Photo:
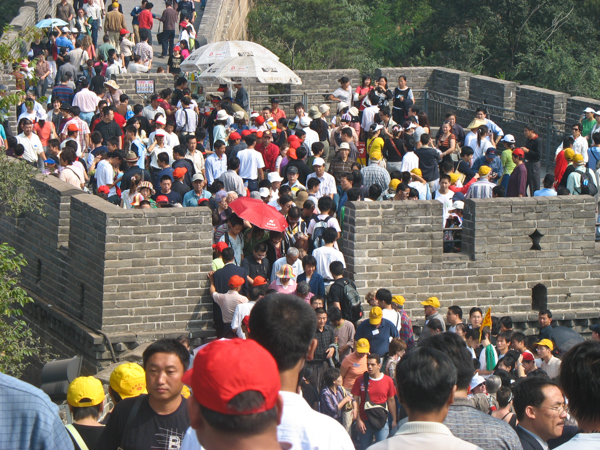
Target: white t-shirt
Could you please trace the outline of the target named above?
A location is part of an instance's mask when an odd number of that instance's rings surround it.
[[[439,201],[443,206],[443,224],[444,226],[449,215],[448,210],[452,205],[452,199],[455,194],[452,190],[445,194],[442,194],[438,191],[436,191],[433,196],[435,200]]]
[[[81,147],[77,140],[70,138],[66,139],[60,144],[60,146],[61,150],[65,148],[67,141],[72,141],[76,143],[77,144],[77,148],[76,153],[77,157],[81,157],[82,155]]]
[[[317,263],[316,267],[316,271],[325,279],[333,279],[330,269],[330,264],[335,261],[341,261],[345,269],[346,266],[345,259],[343,254],[338,250],[332,247],[321,246],[323,247],[318,248],[313,251],[313,255]],[[329,282],[326,282],[325,285],[329,285],[333,283],[333,281]]]
[[[161,169],[158,165],[157,158],[158,154],[165,152],[169,155],[169,165],[172,165],[173,161],[173,152],[172,147],[165,144],[165,147],[160,147],[156,144],[150,153],[146,152],[150,155],[151,159],[150,165],[156,169]]]
[[[350,86],[347,91],[341,87],[340,87],[334,91],[332,95],[337,98],[344,102],[348,105],[351,106],[352,102],[352,92]]]
[[[382,309],[383,317],[383,318],[388,320],[393,323],[396,327],[399,333],[400,333],[402,324],[401,321],[401,314],[396,311],[392,309]]]
[[[312,150],[312,144],[316,142],[319,142],[319,134],[315,131],[307,127],[302,130],[304,130],[306,134],[304,142],[307,147]]]
[[[372,106],[365,108],[363,111],[363,116],[361,126],[363,129],[368,131],[371,125],[373,124],[375,115],[379,112],[379,107],[377,106]]]
[[[339,233],[341,233],[341,229],[339,223],[335,217],[331,217],[327,215],[322,214],[317,216],[318,221],[319,220],[324,220],[328,218],[327,225],[329,228],[333,228]],[[307,231],[308,234],[311,235],[313,234],[314,228],[316,224],[316,220],[313,218],[310,222]]]
[[[110,185],[114,183],[114,169],[112,165],[106,160],[102,160],[97,164],[96,171],[97,187]],[[110,188],[109,197],[116,195],[116,187]]]
[[[233,329],[237,329],[236,333],[238,337],[242,339],[246,339],[246,338],[241,328],[242,321],[246,316],[250,315],[252,309],[256,302],[250,301],[246,303],[242,303],[237,305],[232,317],[231,328]]]
[[[29,138],[24,135],[24,133],[22,133],[17,136],[18,143],[23,145],[25,151],[23,157],[26,160],[37,164],[39,155],[44,151],[42,144],[38,136],[33,132],[29,137]]]
[[[271,278],[271,280],[277,280],[277,273],[284,265],[288,264],[286,257],[285,256],[276,260],[273,264]],[[299,257],[292,266],[293,272],[295,276],[294,280],[301,274],[305,272],[302,265],[302,261]]]
[[[417,155],[413,152],[409,150],[404,156],[402,160],[401,172],[410,172],[414,169],[419,167],[419,159]]]
[[[265,167],[263,158],[260,152],[250,148],[248,148],[238,152],[237,156],[240,161],[240,165],[239,176],[243,179],[258,180],[258,169],[261,169]]]
[[[318,178],[321,183],[317,192],[314,197],[318,199],[324,196],[337,193],[337,188],[335,178],[330,174],[325,171],[322,177],[317,177],[316,173],[312,173],[306,177],[307,184],[310,178]]]

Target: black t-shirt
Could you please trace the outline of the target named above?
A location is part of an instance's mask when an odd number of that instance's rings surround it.
[[[181,89],[177,88],[175,88],[171,96],[171,104],[175,107],[178,103],[183,97],[183,93]]]
[[[438,168],[439,161],[438,154],[437,150],[430,147],[422,147],[419,149],[415,150],[415,154],[419,157],[419,167],[422,172],[422,176],[427,182],[435,180],[439,178],[439,166]]]
[[[529,151],[526,156],[528,162],[539,162],[541,157],[541,138],[537,137],[539,138],[527,140],[525,146]]]
[[[104,83],[106,80],[104,76],[100,75],[95,75],[91,80],[90,84],[89,89],[97,94],[101,94],[103,92],[104,88]]]
[[[155,202],[159,195],[160,196],[165,196],[169,199],[169,203],[173,204],[178,203],[182,203],[182,196],[178,193],[172,190],[168,194],[162,193],[158,193],[153,197]]]
[[[179,407],[175,412],[167,415],[161,415],[155,412],[149,404],[148,395],[143,395],[143,400],[128,433],[124,438],[124,450],[173,449],[179,449],[185,433],[190,424],[186,401],[183,397]],[[117,450],[121,443],[121,437],[129,416],[137,397],[123,400],[117,404],[101,437],[102,450]]]
[[[384,143],[383,152],[384,156],[388,162],[401,162],[404,154],[404,141],[401,139],[395,139],[391,138],[389,139],[385,139]]]
[[[346,282],[354,286],[353,282],[347,278],[342,278],[337,280],[331,285],[327,299],[327,303],[329,307],[333,306],[333,303],[338,303],[340,304],[343,317],[346,320],[353,321],[351,305],[344,294],[344,289]]]
[[[191,190],[183,183],[179,181],[175,181],[172,186],[172,192],[178,193],[181,197],[183,200],[184,195]]]
[[[282,175],[286,180],[287,176],[287,172],[288,168],[294,166],[298,168],[299,176],[298,180],[301,184],[306,185],[306,178],[310,175],[311,171],[307,164],[300,160],[291,159],[285,167],[284,172]]]
[[[73,423],[74,428],[75,428],[89,449],[94,449],[99,441],[100,438],[105,428],[104,426],[90,426]],[[80,448],[73,437],[69,430],[68,433],[72,440],[75,450],[80,450]]]
[[[94,131],[97,131],[101,133],[103,138],[103,144],[107,145],[106,144],[110,138],[122,136],[123,134],[121,127],[113,120],[113,121],[107,123],[101,120],[95,127]]]
[[[183,61],[183,57],[181,56],[182,55],[178,56],[171,55],[168,60],[169,73],[176,74],[180,74],[181,72],[180,65]]]

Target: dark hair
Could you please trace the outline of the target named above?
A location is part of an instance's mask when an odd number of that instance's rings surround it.
[[[561,386],[569,402],[569,408],[573,416],[578,420],[598,421],[600,417],[600,411],[598,407],[598,398],[600,398],[600,364],[600,342],[588,340],[579,344],[572,348],[563,356],[560,373],[558,379]]]
[[[316,308],[314,311],[317,316],[323,314],[327,314],[327,311],[322,307],[318,307],[320,308]]]
[[[469,313],[469,317],[473,315],[475,312],[479,312],[482,316],[483,318],[483,313],[481,309],[477,307],[474,307],[470,309]]]
[[[374,201],[375,201],[380,197],[382,193],[382,189],[380,185],[378,184],[374,184],[369,187],[368,196],[368,198]]]
[[[221,254],[221,255],[224,262],[229,262],[233,261],[235,257],[235,253],[233,249],[229,247],[228,247],[224,249],[223,250]]]
[[[333,228],[327,227],[323,232],[322,237],[324,241],[325,244],[330,244],[335,242],[338,238],[338,232]]]
[[[443,327],[441,323],[438,319],[432,319],[428,321],[426,325],[427,328],[433,331],[444,331]]]
[[[307,187],[308,189],[312,189],[319,185],[321,183],[319,179],[315,177],[308,179],[307,183]],[[289,170],[288,173],[289,175]]]
[[[348,201],[355,201],[359,200],[361,193],[361,192],[359,188],[354,188],[354,187],[345,192],[347,193]]]
[[[232,227],[239,226],[243,226],[244,224],[244,220],[234,213],[232,213],[228,218],[227,220],[231,228]]]
[[[297,158],[298,160],[302,160],[306,157],[307,153],[307,151],[305,147],[299,147],[296,151]],[[297,135],[298,135],[297,131],[296,134]]]
[[[546,309],[543,309],[539,311],[539,315],[546,315],[549,317],[547,318],[552,318],[552,312],[550,310]]]
[[[514,395],[513,407],[519,421],[522,421],[525,416],[525,410],[527,406],[540,407],[545,400],[545,396],[542,390],[547,386],[555,386],[557,385],[548,379],[536,377],[528,377],[519,380],[512,388]],[[573,383],[573,379],[569,379],[569,383]],[[590,391],[585,394],[590,396]]]
[[[543,180],[543,184],[545,188],[551,188],[554,183],[555,177],[554,179],[554,175],[550,174],[546,174]],[[600,133],[596,133],[599,134],[599,139],[600,137]]]
[[[381,357],[379,354],[375,353],[369,353],[367,357],[367,359],[372,359],[376,360],[378,364],[381,363]]]
[[[160,152],[157,157],[157,161],[162,162],[166,164],[169,164],[170,159],[168,153],[164,152]]]
[[[317,155],[323,152],[324,150],[324,144],[321,142],[313,142],[311,146],[311,150],[313,154],[313,155]]]
[[[253,251],[261,253],[263,252],[267,252],[267,246],[265,242],[258,242],[254,247]]]
[[[317,204],[318,202],[318,207],[321,212],[326,211],[330,211],[333,207],[333,200],[328,196],[324,196],[320,198],[319,198]]]
[[[381,288],[383,289],[378,289],[375,295],[376,299],[384,302],[388,305],[391,305],[392,301],[392,293],[387,289]]]
[[[463,314],[462,310],[459,306],[455,305],[451,305],[453,306],[448,307],[448,310],[452,312],[453,314],[458,316],[461,320]]]
[[[288,194],[283,194],[285,195],[281,195],[277,200],[277,203],[282,206],[288,203],[293,201],[293,197],[292,196]]]
[[[512,329],[513,325],[513,322],[511,317],[509,316],[504,316],[500,318],[500,322],[504,327],[508,329]]]
[[[461,150],[460,156],[462,157],[472,155],[474,154],[474,150],[470,147],[468,146],[464,146]]]
[[[312,307],[302,300],[292,295],[280,294],[271,294],[258,301],[252,309],[249,322],[250,336],[270,352],[276,361],[280,372],[293,368],[298,362],[304,358],[316,332],[317,326],[316,316]]]
[[[506,196],[506,192],[504,187],[499,185],[497,186],[496,186],[492,189],[492,193],[498,196],[499,197],[504,197]]]
[[[306,268],[306,266],[312,266],[316,267],[317,263],[316,259],[314,256],[310,255],[306,255],[302,260],[303,269],[304,268]]]
[[[86,418],[91,417],[95,419],[98,419],[100,412],[100,410],[102,403],[94,406],[82,407],[78,407],[72,406],[73,421],[78,421]],[[86,399],[81,399],[84,400]]]
[[[340,370],[334,367],[329,367],[325,372],[323,376],[323,381],[325,386],[330,387],[332,387],[336,379],[337,380],[340,376]]]
[[[223,433],[246,436],[262,434],[269,426],[277,425],[278,412],[276,406],[269,410],[252,414],[245,414],[245,412],[254,410],[264,404],[265,398],[259,391],[245,391],[234,396],[227,404],[228,409],[238,414],[225,414],[214,411],[199,404],[202,416],[211,427]]]
[[[524,128],[529,130],[533,132],[535,132],[536,128],[535,124],[531,122],[524,126]]]
[[[503,386],[504,387],[500,387],[500,388],[496,394],[496,398],[498,402],[500,408],[503,408],[507,406],[513,399],[513,394],[511,389]]]
[[[142,356],[143,360],[143,367],[146,371],[148,361],[155,353],[163,353],[174,354],[179,357],[185,371],[188,367],[190,358],[190,354],[186,347],[176,339],[162,339],[153,343],[144,351]]]
[[[403,405],[412,411],[428,413],[442,409],[447,403],[457,382],[457,370],[451,359],[441,351],[430,347],[418,347],[401,359],[396,369],[396,380],[398,388],[398,393]]]
[[[247,146],[250,147],[256,143],[257,139],[257,137],[251,134],[246,136],[243,139]]]
[[[333,306],[331,307],[330,307],[328,311],[328,315],[329,321],[333,323],[338,321],[342,319],[343,318],[341,310],[337,307]]]
[[[329,268],[330,268],[330,272],[335,276],[339,276],[343,274],[344,266],[343,268],[343,263],[340,261],[333,261],[332,263],[331,261]]]
[[[173,148],[173,153],[179,155],[177,156],[185,157],[185,156],[187,153],[187,148],[183,145],[178,145]]]
[[[524,333],[520,332],[514,332],[511,336],[511,341],[516,340],[514,341],[520,342],[524,342],[526,337]]]
[[[454,333],[449,332],[445,332],[440,334],[428,337],[423,343],[419,342],[419,347],[431,348],[439,350],[448,356],[454,365],[457,372],[456,379],[457,390],[467,390],[469,386],[474,373],[474,369],[471,354],[465,345],[463,339]]]
[[[169,175],[166,174],[162,176],[159,181],[160,181],[161,184],[164,180],[165,181],[173,182],[173,181],[170,175]]]
[[[512,331],[505,331],[503,332],[502,332],[497,335],[497,339],[501,338],[506,342],[510,344],[513,333]]]
[[[425,133],[423,133],[420,137],[420,143],[423,145],[425,145],[429,143],[430,139],[431,139],[429,134]]]
[[[455,326],[455,331],[459,330],[466,334],[468,330],[469,330],[467,325],[465,323],[461,322]]]
[[[240,164],[240,162],[239,158],[235,157],[231,158],[230,158],[227,165],[228,166],[228,170],[232,170],[234,171],[239,168]]]

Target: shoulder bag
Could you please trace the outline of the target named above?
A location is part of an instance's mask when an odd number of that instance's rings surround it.
[[[387,402],[382,404],[378,404],[371,401],[369,394],[368,388],[369,382],[369,375],[367,371],[364,375],[365,399],[364,410],[367,416],[369,421],[373,427],[378,430],[383,428],[387,422],[388,418],[388,411]]]

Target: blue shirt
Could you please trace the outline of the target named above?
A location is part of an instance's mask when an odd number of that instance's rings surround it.
[[[65,47],[69,49],[70,50],[74,50],[74,47],[71,41],[67,38],[63,36],[56,38],[56,43],[57,47]]]
[[[154,188],[157,194],[160,194],[161,190],[160,182],[161,178],[165,175],[168,175],[171,179],[172,183],[174,181],[173,176],[173,168],[171,167],[166,167],[158,172],[153,182],[154,186]]]
[[[131,12],[131,16],[133,17],[132,21],[132,25],[139,25],[139,21],[138,17],[135,17],[139,14],[140,14],[143,9],[139,6],[136,6]]]
[[[492,170],[492,172],[497,174],[499,178],[502,176],[504,171],[503,169],[503,165],[499,156],[494,156],[494,158],[490,163],[487,159],[485,155],[483,155],[475,161],[472,166],[472,170],[478,172],[481,166],[489,166]]]
[[[29,449],[41,450],[46,449],[63,449],[70,450],[74,448],[71,440],[58,414],[58,408],[43,391],[29,384],[4,374],[0,373],[0,448],[8,450]]]
[[[534,197],[549,196],[557,196],[557,191],[556,191],[552,188],[544,188],[534,192]]]
[[[598,162],[600,161],[600,147],[596,147],[594,146],[588,148],[588,161],[587,165],[588,169],[592,169],[594,171],[596,170]]]
[[[198,196],[194,190],[191,190],[184,195],[183,199],[183,203],[182,203],[184,207],[191,207],[198,206],[198,204],[199,200],[203,198],[208,199],[211,197],[211,193],[205,190],[203,190],[202,196]]]
[[[504,133],[502,129],[495,123],[491,120],[489,119],[485,119],[485,124],[492,133],[498,136],[504,136]]]
[[[379,326],[371,325],[369,320],[363,321],[357,328],[355,336],[355,342],[362,338],[366,338],[370,344],[370,353],[375,353],[382,356],[389,351],[390,338],[398,338],[399,336],[398,331],[392,322],[386,319],[383,319]]]
[[[227,171],[227,155],[223,154],[220,160],[217,155],[213,153],[206,158],[205,165],[205,169],[207,184],[210,186],[219,176]]]
[[[309,282],[310,290],[314,295],[325,297],[325,293],[324,282],[323,278],[320,274],[315,271],[312,276]],[[301,273],[297,278],[298,283],[306,280],[306,273]]]

